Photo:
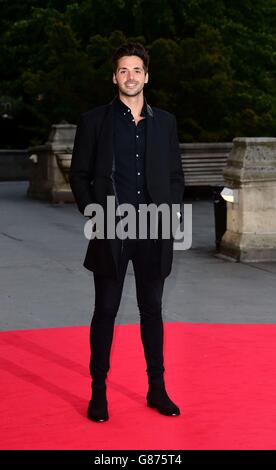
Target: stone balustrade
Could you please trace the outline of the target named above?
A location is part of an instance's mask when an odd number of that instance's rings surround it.
[[[237,261],[249,262],[264,261],[276,261],[276,138],[234,138],[233,147],[228,158],[226,167],[224,171],[225,186],[234,189],[234,203],[227,202],[227,229],[221,241],[220,248],[220,256]]]
[[[29,186],[27,193],[29,197],[40,199],[48,200],[55,203],[60,202],[73,202],[74,200],[68,180],[68,175],[71,163],[71,159],[75,134],[76,130],[76,126],[68,123],[62,123],[53,125],[47,142],[43,145],[28,148],[32,165]]]

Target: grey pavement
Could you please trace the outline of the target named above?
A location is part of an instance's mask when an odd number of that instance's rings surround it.
[[[26,329],[90,324],[94,299],[93,274],[85,269],[82,265],[88,243],[83,234],[84,217],[78,212],[75,204],[52,204],[27,198],[26,193],[29,182],[1,182],[0,187],[0,330]],[[220,259],[215,256],[215,245],[213,204],[211,200],[186,200],[193,205],[193,242],[191,250],[174,252],[174,261],[171,275],[166,279],[163,300],[163,321],[202,323],[276,323],[276,263],[234,263]],[[132,264],[129,263],[121,304],[116,320],[116,324],[139,323],[139,317]]]

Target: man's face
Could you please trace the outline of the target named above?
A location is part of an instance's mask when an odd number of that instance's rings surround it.
[[[144,87],[144,84],[148,82],[148,73],[145,73],[143,66],[143,60],[137,56],[133,55],[134,56],[126,56],[122,57],[118,60],[118,64],[117,68],[116,73],[113,74],[113,83],[118,84],[119,91],[122,95],[131,96],[136,96],[141,93]]]

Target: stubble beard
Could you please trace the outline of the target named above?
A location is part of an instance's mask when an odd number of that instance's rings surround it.
[[[143,92],[143,90],[144,86],[143,86],[137,90],[128,90],[124,88],[124,89],[120,87],[119,90],[122,95],[126,96],[133,97],[137,96]]]

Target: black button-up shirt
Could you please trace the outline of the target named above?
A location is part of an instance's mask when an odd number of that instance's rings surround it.
[[[140,204],[148,204],[150,201],[146,186],[145,164],[146,142],[146,122],[147,116],[145,99],[141,114],[145,118],[138,122],[137,127],[130,109],[117,97],[115,101],[114,124],[114,157],[113,176],[119,204],[126,203],[130,203],[138,210]]]

